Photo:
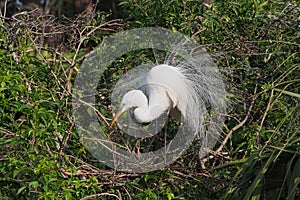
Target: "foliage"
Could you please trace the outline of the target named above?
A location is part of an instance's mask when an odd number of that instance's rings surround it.
[[[224,130],[224,137],[208,157],[200,161],[195,154],[196,150],[191,148],[178,160],[167,169],[143,174],[133,174],[117,173],[94,160],[81,143],[73,122],[71,110],[72,105],[70,87],[89,44],[98,44],[105,37],[121,27],[120,21],[109,21],[108,16],[103,14],[95,14],[86,18],[77,18],[77,23],[59,24],[54,18],[28,13],[19,14],[13,18],[0,18],[0,25],[0,175],[0,199],[174,199],[296,199],[300,197],[299,181],[300,153],[299,129],[300,125],[299,107],[300,95],[299,63],[300,5],[295,1],[232,0],[215,1],[205,4],[200,1],[178,1],[120,0],[126,28],[160,26],[179,31],[192,37],[212,53],[228,84],[229,97],[231,105]],[[109,90],[119,76],[134,64],[135,58],[152,57],[148,51],[137,54],[132,53],[121,58],[106,72],[99,90],[104,97],[99,97],[99,110],[103,113],[109,113]],[[49,43],[49,39],[59,38],[60,44]],[[50,27],[50,31],[44,34],[45,27]],[[58,32],[66,32],[61,36],[54,35]]]

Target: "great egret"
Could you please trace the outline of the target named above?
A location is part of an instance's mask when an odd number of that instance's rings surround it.
[[[211,57],[192,41],[183,41],[172,48],[165,58],[164,63],[148,65],[147,71],[138,69],[127,79],[116,85],[115,91],[120,91],[113,93],[114,99],[118,99],[119,94],[123,94],[119,109],[116,113],[110,125],[111,128],[123,113],[130,108],[134,108],[133,115],[136,121],[140,123],[149,123],[159,118],[164,113],[173,115],[176,119],[181,121],[181,129],[182,137],[192,137],[196,136],[202,141],[201,148],[199,153],[201,157],[207,153],[205,149],[209,149],[218,140],[223,125],[224,119],[222,114],[226,113],[226,94],[225,87],[220,72],[215,66]],[[137,137],[143,137],[138,131],[130,135]],[[134,131],[134,129],[129,130]]]
[[[76,122],[75,124],[83,143],[95,158],[116,170],[132,172],[147,172],[163,168],[177,159],[193,142],[197,135],[197,145],[200,157],[205,156],[218,139],[224,120],[222,113],[226,113],[225,88],[220,72],[214,65],[212,58],[207,54],[197,42],[173,30],[152,27],[131,30],[127,30],[103,41],[100,46],[90,53],[84,61],[74,83],[74,100],[73,115]],[[111,127],[117,120],[119,131],[107,130],[106,123],[105,116],[100,117],[96,114],[105,114],[100,112],[90,112],[92,108],[97,107],[98,103],[95,93],[101,95],[111,91],[110,99],[112,112],[115,113]],[[107,87],[102,87],[101,80],[105,80],[104,84],[108,83],[106,74],[112,65],[124,59],[136,66],[127,70],[117,81],[112,90],[107,90]],[[166,126],[168,114],[175,114],[180,121]],[[111,76],[119,75],[120,69]],[[140,124],[144,122],[151,122],[146,124]],[[129,54],[128,60],[126,54]]]
[[[134,116],[137,121],[141,123],[145,123],[150,122],[158,118],[161,114],[165,112],[169,113],[170,109],[174,109],[173,113],[178,113],[175,109],[176,109],[180,112],[180,116],[174,114],[177,119],[181,116],[185,119],[186,111],[186,105],[189,101],[188,100],[188,95],[190,91],[188,85],[188,81],[182,72],[177,68],[164,64],[153,67],[147,74],[145,79],[146,93],[148,94],[148,98],[141,90],[131,90],[124,95],[121,102],[121,109],[115,116],[110,126],[111,128],[121,114],[130,108],[136,107],[134,111]]]

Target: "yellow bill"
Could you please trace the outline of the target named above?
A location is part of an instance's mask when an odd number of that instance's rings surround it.
[[[121,110],[117,112],[112,121],[109,127],[109,128],[113,128],[112,127],[120,116],[123,112],[122,110]]]

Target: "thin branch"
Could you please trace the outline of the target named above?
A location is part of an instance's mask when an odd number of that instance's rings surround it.
[[[256,140],[258,144],[259,142],[259,135],[263,126],[265,119],[270,109],[272,100],[273,98],[274,91],[272,88],[269,100],[265,111],[263,115],[262,119],[260,123],[260,125],[256,132]]]
[[[248,120],[248,116],[249,117],[253,107],[255,101],[257,96],[255,96],[257,89],[257,84],[254,90],[254,96],[248,109],[248,111],[244,119],[238,124],[229,131],[225,138],[222,142],[218,149],[217,148],[216,152],[221,152],[227,142],[233,133],[235,131],[242,127],[246,122]],[[245,110],[246,108],[246,104],[244,104]]]
[[[146,17],[150,17],[148,15],[144,10],[138,3],[136,0],[134,0],[134,2],[136,5],[142,12]]]
[[[109,196],[114,197],[119,200],[122,200],[122,197],[120,196],[115,195],[115,194],[106,193],[102,193],[100,194],[95,194],[87,196],[83,198],[80,199],[83,200],[87,200],[91,198],[98,198],[104,196]]]
[[[3,7],[3,15],[2,15],[2,11],[1,14],[3,17],[4,17],[4,20],[6,16],[6,10],[7,10],[7,0],[5,0],[5,2],[4,2],[4,7]],[[0,11],[1,11],[1,10]]]

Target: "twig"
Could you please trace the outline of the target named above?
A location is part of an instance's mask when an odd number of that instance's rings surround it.
[[[202,32],[206,30],[206,28],[201,28],[203,29],[200,29],[194,33],[191,37],[193,40],[195,37],[196,36]]]
[[[86,102],[79,98],[75,95],[71,93],[72,98],[76,99],[81,103],[87,106],[88,106],[93,109],[94,112],[96,113],[103,119],[107,126],[109,126],[109,123],[107,121],[108,118],[107,118],[94,106],[87,102]]]
[[[259,142],[259,135],[263,126],[263,124],[267,115],[269,110],[270,110],[271,104],[273,97],[274,91],[272,88],[269,100],[265,111],[263,115],[262,119],[260,123],[260,125],[256,132],[256,141],[258,145]]]
[[[146,17],[150,17],[148,15],[144,10],[138,3],[136,0],[134,0],[134,2],[137,6],[142,12]]]
[[[104,196],[110,196],[115,197],[120,200],[122,200],[122,197],[120,196],[115,195],[115,194],[106,193],[102,193],[100,194],[95,194],[87,196],[83,198],[80,199],[83,200],[87,200],[91,198],[96,198]]]
[[[123,186],[122,188],[124,189],[129,198],[129,200],[132,200],[131,196],[129,192],[126,188],[126,187]]]
[[[82,36],[85,32],[87,28],[91,28],[89,27],[85,27],[79,34],[80,40],[72,60],[68,75],[66,80],[66,84],[65,84],[67,91],[71,92],[71,83],[70,83],[74,67],[75,67],[76,59],[83,43],[91,34],[98,30],[101,30],[106,29],[105,26],[120,26],[121,24],[117,22],[120,22],[120,20],[112,20],[110,21],[95,27],[90,31],[86,34],[85,33],[85,37]],[[108,29],[111,31],[112,31],[112,29]]]
[[[0,12],[1,16],[5,17],[3,19],[3,22],[6,16],[7,4],[7,0],[5,0],[3,10],[3,16],[1,10],[1,9],[0,7]]]
[[[202,184],[203,182],[199,180],[199,179],[194,177],[190,175],[188,175],[176,170],[172,170],[172,173],[175,174],[176,174],[183,177],[194,180],[194,181]],[[210,175],[204,174],[205,173],[201,174],[203,176],[210,177]]]
[[[248,111],[244,119],[238,124],[229,131],[225,138],[222,142],[218,149],[216,151],[217,153],[221,152],[227,142],[232,134],[233,134],[233,132],[237,130],[243,126],[246,122],[248,120],[248,116],[249,117],[253,107],[255,101],[257,96],[254,96],[248,109]],[[256,94],[257,88],[257,84],[254,90],[254,95]],[[244,104],[244,107],[246,111],[246,104]]]
[[[67,117],[70,123],[70,126],[66,137],[64,137],[59,148],[59,154],[60,156],[63,150],[67,144],[71,136],[73,131],[72,131],[74,127],[75,126],[74,121],[70,115],[68,114],[67,113]]]

